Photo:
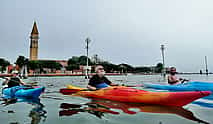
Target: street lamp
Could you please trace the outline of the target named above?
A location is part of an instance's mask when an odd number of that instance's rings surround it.
[[[206,75],[208,75],[208,69],[207,60],[207,56],[205,56],[205,64],[206,68],[205,72],[206,70]]]
[[[163,73],[164,79],[166,75],[165,66],[164,54],[165,46],[163,45],[161,45],[160,50],[161,48],[163,62]]]
[[[88,79],[89,78],[88,75],[88,68],[89,62],[88,57],[89,47],[89,43],[92,41],[88,38],[87,37],[85,41],[86,43],[86,53],[87,57],[86,70],[86,77],[84,78]]]

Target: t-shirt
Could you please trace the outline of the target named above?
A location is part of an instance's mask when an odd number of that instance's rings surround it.
[[[105,83],[109,85],[112,83],[112,82],[108,80],[105,76],[101,77],[97,76],[99,75],[94,75],[89,81],[89,85],[93,86],[94,87],[95,87],[100,84]]]
[[[11,77],[8,83],[8,87],[11,88],[9,87],[20,86],[21,80],[17,77]]]

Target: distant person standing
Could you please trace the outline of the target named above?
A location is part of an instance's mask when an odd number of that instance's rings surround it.
[[[168,83],[172,85],[183,83],[184,81],[188,81],[188,80],[180,78],[179,79],[176,75],[177,71],[176,73],[176,68],[175,67],[171,67],[170,70],[170,75],[168,77]]]
[[[116,86],[118,85],[113,83],[105,77],[105,73],[104,69],[102,65],[97,65],[95,69],[96,75],[93,76],[89,81],[87,88],[93,90],[95,90],[108,87],[111,86]]]

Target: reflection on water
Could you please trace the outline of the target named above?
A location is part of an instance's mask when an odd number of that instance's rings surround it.
[[[39,124],[41,120],[44,122],[46,119],[46,113],[47,113],[45,109],[44,111],[44,105],[41,103],[39,98],[29,99],[20,98],[22,99],[16,99],[12,98],[14,99],[3,99],[4,103],[3,101],[2,105],[7,106],[9,105],[18,103],[23,102],[29,104],[33,105],[32,106],[32,109],[30,111],[28,116],[31,118],[31,124]],[[13,113],[15,112],[11,110],[9,111],[7,112],[9,113]],[[18,122],[13,122],[11,123],[16,123],[18,124]],[[43,120],[41,119],[43,118]]]
[[[127,103],[117,102],[108,100],[96,99],[92,99],[92,101],[85,104],[77,104],[65,103],[61,103],[60,108],[62,108],[63,109],[59,111],[59,116],[71,116],[75,114],[79,114],[81,112],[86,112],[94,115],[98,117],[98,118],[102,118],[106,113],[111,114],[117,115],[121,113],[118,112],[113,110],[114,109],[122,110],[124,113],[129,114],[131,115],[136,114],[139,112],[153,113],[168,114],[175,114],[182,117],[190,120],[195,121],[199,123],[209,124],[209,123],[194,116],[194,115],[192,112],[181,107],[175,107],[163,106],[151,105]]]
[[[197,105],[208,108],[213,108],[213,101],[208,99],[200,99],[191,103]]]

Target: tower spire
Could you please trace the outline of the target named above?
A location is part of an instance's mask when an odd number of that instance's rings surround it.
[[[36,35],[34,34],[38,35],[39,34],[35,20],[34,22],[33,28],[31,34],[32,35]]]

